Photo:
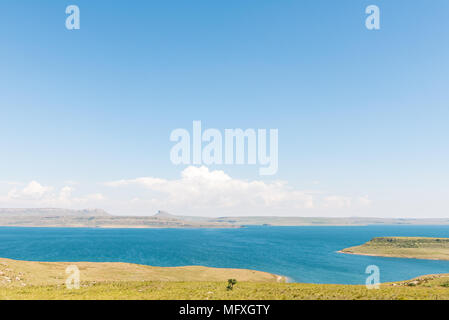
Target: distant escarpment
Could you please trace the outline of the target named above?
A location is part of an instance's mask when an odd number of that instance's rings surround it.
[[[103,210],[98,209],[72,210],[52,208],[46,209],[0,209],[0,226],[19,227],[62,227],[85,228],[235,228],[240,226],[223,222],[210,221],[207,219],[202,219],[198,221],[186,221],[178,218],[167,213],[161,212],[153,216],[117,216],[111,215]]]

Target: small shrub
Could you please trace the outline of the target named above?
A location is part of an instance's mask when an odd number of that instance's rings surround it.
[[[227,288],[228,292],[229,290],[233,290],[234,285],[237,284],[237,280],[235,279],[228,279],[228,283]]]

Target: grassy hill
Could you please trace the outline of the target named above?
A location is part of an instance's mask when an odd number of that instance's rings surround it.
[[[439,260],[449,260],[449,238],[436,238],[414,237],[378,237],[362,245],[341,250],[341,253],[390,257],[409,258]]]
[[[228,299],[233,300],[300,299],[440,299],[449,300],[449,275],[438,275],[424,276],[413,280],[394,283],[382,284],[380,290],[368,290],[365,286],[349,285],[325,285],[285,283],[283,278],[272,274],[250,270],[228,269],[220,269],[200,267],[161,268],[122,263],[74,263],[30,262],[0,259],[0,299],[77,299],[100,300],[104,299],[187,300],[213,300]],[[77,265],[81,273],[81,289],[68,290],[64,284],[66,279],[65,268],[72,264]],[[228,278],[234,278],[238,281],[233,290],[226,290]]]
[[[72,265],[76,265],[80,271],[80,277],[82,282],[89,283],[153,281],[226,281],[231,278],[237,278],[242,281],[261,282],[273,282],[286,281],[283,277],[264,272],[241,269],[229,269],[211,268],[198,266],[176,267],[155,267],[126,263],[106,263],[84,262],[68,263],[70,262],[41,262],[19,261],[7,259],[0,259],[0,287],[12,288],[32,286],[53,285],[58,286],[65,286],[65,281],[67,277],[65,271],[68,266]]]

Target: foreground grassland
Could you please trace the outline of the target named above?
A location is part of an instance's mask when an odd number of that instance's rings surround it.
[[[250,300],[283,299],[400,299],[442,299],[449,300],[449,275],[440,275],[424,276],[413,280],[387,284],[382,284],[379,290],[368,290],[365,286],[300,284],[286,283],[283,277],[258,271],[234,269],[220,269],[201,267],[162,268],[123,263],[67,263],[29,262],[0,259],[0,299],[39,300],[59,299],[94,300],[128,299],[165,300],[206,300],[235,299]],[[80,289],[68,290],[65,285],[65,267],[75,264],[81,272],[81,282]],[[226,290],[227,282],[232,277],[238,281],[233,290]]]
[[[389,257],[408,258],[438,260],[449,260],[449,238],[435,238],[413,237],[381,237],[379,238],[375,238],[368,242],[362,245],[341,250],[342,253]]]
[[[164,281],[104,282],[83,282],[79,290],[68,290],[62,285],[33,286],[21,287],[0,287],[0,299],[17,299],[21,300],[44,299],[108,300],[114,299],[151,300],[219,300],[223,299],[252,300],[329,300],[333,299],[344,300],[376,300],[380,299],[395,300],[422,300],[426,299],[437,300],[449,300],[449,275],[440,275],[436,276],[428,276],[405,282],[390,284],[384,284],[377,290],[368,290],[365,286],[331,285],[298,284],[284,283],[238,282],[232,291],[226,290],[226,282],[203,282],[199,281],[193,282]]]

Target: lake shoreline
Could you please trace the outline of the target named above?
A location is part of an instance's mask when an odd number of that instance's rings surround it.
[[[380,283],[381,290],[370,290],[364,285],[290,283],[287,277],[253,270],[235,269],[220,269],[195,266],[191,267],[152,267],[143,265],[124,263],[92,262],[48,262],[22,261],[0,258],[0,299],[29,300],[199,300],[312,300],[357,300],[380,299],[388,300],[405,299],[428,299],[432,296],[449,301],[449,292],[446,288],[449,283],[449,274],[426,275],[408,280],[391,283]],[[76,284],[67,281],[76,269],[80,274],[80,282]],[[236,281],[232,290],[227,287],[229,278]]]
[[[0,234],[0,256],[19,260],[44,261],[87,261],[98,262],[117,261],[142,265],[170,267],[195,265],[225,268],[237,268],[259,270],[288,277],[287,282],[318,284],[364,284],[366,279],[365,270],[368,264],[376,264],[382,271],[382,281],[389,282],[410,279],[421,275],[446,273],[449,268],[449,263],[444,261],[431,262],[412,259],[383,259],[367,258],[363,259],[350,255],[343,257],[335,252],[350,245],[365,242],[368,234],[373,235],[397,231],[398,234],[416,234],[416,227],[405,228],[387,227],[354,227],[342,229],[338,227],[249,227],[241,229],[175,229],[171,228],[153,229],[45,228],[2,227]],[[419,232],[431,236],[443,236],[449,232],[449,227],[418,227]]]
[[[0,258],[0,277],[5,278],[5,273],[1,270],[7,267],[6,271],[13,271],[9,268],[13,266],[32,265],[42,265],[48,267],[53,266],[60,269],[58,273],[59,276],[66,271],[61,267],[74,266],[78,266],[82,269],[87,269],[103,268],[107,271],[108,268],[113,268],[119,266],[124,268],[129,267],[131,272],[133,268],[142,269],[150,269],[154,272],[164,272],[166,271],[175,272],[191,269],[203,272],[213,272],[215,278],[217,272],[238,272],[250,273],[257,276],[253,279],[245,280],[242,281],[257,282],[294,284],[318,286],[364,286],[360,284],[351,285],[347,284],[327,283],[296,282],[290,277],[268,272],[251,269],[235,268],[227,268],[209,267],[197,265],[192,265],[169,267],[153,266],[141,264],[124,262],[115,262],[105,261],[101,262],[79,261],[43,261],[21,260],[6,258]],[[171,279],[161,278],[149,280],[139,279],[137,281],[179,281]],[[441,274],[423,275],[404,281],[411,281],[417,278],[433,276],[439,277],[445,275],[444,273]],[[195,280],[200,282],[205,281],[212,281],[217,279],[213,279]],[[264,276],[261,279],[257,278],[258,275]],[[90,281],[99,281],[96,279],[90,279]],[[380,284],[388,284],[393,282],[386,282]],[[123,279],[112,281],[125,281]],[[228,280],[223,277],[222,281]],[[0,287],[3,285],[0,280]],[[18,273],[23,276],[22,272]],[[52,275],[52,278],[57,278]],[[404,282],[402,281],[394,281],[397,282]],[[184,279],[180,281],[186,281]]]

